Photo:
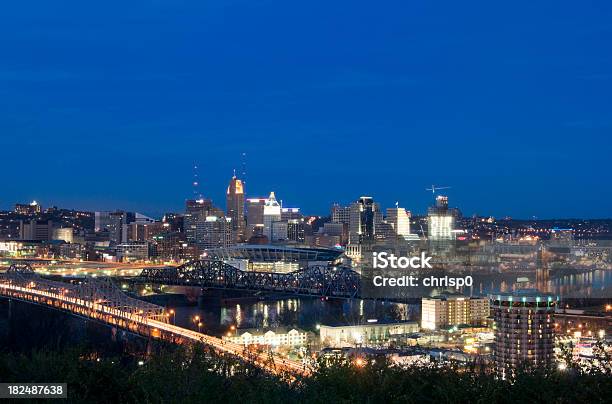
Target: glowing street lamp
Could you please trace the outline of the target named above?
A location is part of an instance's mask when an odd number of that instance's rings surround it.
[[[200,316],[199,315],[195,315],[192,320],[195,325],[198,326],[198,331],[201,326]]]
[[[170,309],[169,311],[169,315],[172,316],[172,324],[175,325],[175,311],[174,309]]]

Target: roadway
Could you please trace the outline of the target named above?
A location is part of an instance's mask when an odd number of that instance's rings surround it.
[[[15,294],[25,294],[31,297],[43,297],[46,305],[53,306],[53,301],[65,303],[64,308],[69,307],[71,311],[104,321],[109,324],[118,325],[118,318],[129,324],[139,325],[148,331],[147,336],[156,336],[158,329],[178,338],[178,340],[184,339],[191,342],[200,342],[210,346],[219,352],[231,354],[277,375],[288,373],[294,376],[306,376],[310,374],[310,370],[302,363],[294,360],[279,358],[274,358],[273,364],[266,353],[245,352],[245,346],[237,344],[212,336],[173,325],[168,323],[106,305],[102,301],[94,302],[78,297],[71,297],[67,289],[57,293],[37,289],[34,281],[27,288],[3,281],[0,285],[0,294],[19,299]],[[29,302],[33,300],[20,299]]]

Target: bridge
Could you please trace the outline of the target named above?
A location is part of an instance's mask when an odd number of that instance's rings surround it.
[[[108,278],[91,278],[78,283],[69,283],[50,280],[41,277],[33,271],[29,265],[17,265],[13,264],[5,273],[0,274],[0,296],[52,308],[73,314],[77,316],[123,329],[142,336],[170,341],[179,344],[191,344],[199,342],[209,346],[218,352],[233,355],[264,369],[269,372],[277,375],[288,374],[294,376],[308,376],[311,371],[305,364],[294,360],[275,358],[275,355],[250,352],[245,346],[225,341],[219,338],[169,324],[170,313],[166,312],[164,308],[126,295]]]
[[[281,273],[246,271],[241,270],[219,260],[196,260],[177,267],[145,268],[135,280],[147,284],[179,285],[184,286],[197,286],[206,288],[233,289],[252,291],[278,292],[298,295],[345,298],[356,298],[360,296],[361,282],[359,274],[351,269],[343,267],[315,266],[287,273]]]

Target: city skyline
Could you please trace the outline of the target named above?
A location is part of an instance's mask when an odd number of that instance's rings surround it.
[[[86,211],[119,211],[124,210],[141,212],[150,216],[159,218],[168,213],[183,213],[186,201],[203,197],[212,201],[213,205],[225,211],[227,202],[227,182],[231,182],[234,177],[241,181],[241,177],[234,168],[231,175],[226,183],[225,190],[210,192],[202,187],[201,175],[197,175],[198,185],[195,189],[193,185],[194,177],[192,172],[190,178],[192,182],[186,184],[185,197],[174,202],[167,209],[153,210],[146,204],[138,206],[134,201],[126,200],[122,201],[123,205],[111,205],[98,201],[93,202],[88,197],[80,200],[84,202],[79,204],[79,198],[75,199],[76,206],[57,203],[38,197],[11,200],[9,195],[0,204],[0,211],[11,211],[17,203],[31,203],[36,202],[45,208],[53,206],[68,209]],[[278,197],[285,207],[298,207],[305,215],[320,216],[330,216],[331,208],[334,204],[347,205],[356,201],[362,196],[372,197],[384,208],[399,206],[418,216],[425,216],[429,207],[434,206],[436,202],[435,196],[442,195],[449,197],[449,205],[460,210],[464,217],[473,216],[503,218],[507,217],[518,220],[578,219],[610,219],[611,215],[598,217],[570,215],[560,216],[535,216],[528,217],[514,216],[501,212],[494,206],[470,213],[465,211],[459,203],[453,197],[453,187],[442,187],[451,189],[436,190],[433,194],[431,189],[424,186],[420,195],[416,199],[423,205],[415,205],[403,203],[404,199],[392,198],[387,203],[368,193],[361,193],[350,199],[333,199],[316,204],[324,209],[313,211],[298,201],[288,200]],[[273,190],[256,194],[250,193],[247,181],[242,181],[245,190],[244,197],[246,207],[246,198],[266,198],[270,192],[279,193]],[[498,214],[490,213],[494,210],[498,210]]]
[[[273,190],[256,193],[249,193],[249,186],[242,175],[235,167],[225,183],[225,189],[208,192],[206,179],[202,180],[202,176],[200,172],[200,164],[196,162],[196,171],[192,165],[190,175],[184,179],[192,181],[185,184],[184,199],[178,199],[169,205],[167,209],[152,210],[148,204],[138,205],[132,200],[121,201],[122,205],[110,204],[85,198],[80,199],[83,203],[79,203],[79,196],[74,200],[77,205],[66,205],[35,196],[29,198],[10,200],[10,196],[4,197],[5,201],[0,202],[0,210],[11,211],[17,203],[27,203],[36,202],[46,208],[53,206],[69,209],[87,211],[112,211],[125,210],[138,211],[153,217],[161,217],[167,213],[183,213],[186,201],[204,197],[211,200],[214,206],[225,211],[227,202],[227,187],[234,177],[241,180],[245,191],[244,196],[246,207],[246,198],[266,198],[270,192],[279,193]],[[432,185],[437,188],[432,192],[431,185],[415,189],[415,199],[420,205],[404,203],[405,198],[392,198],[387,201],[382,201],[375,195],[367,193],[356,193],[353,199],[324,199],[315,206],[324,207],[315,211],[298,201],[284,199],[280,193],[279,200],[286,207],[299,207],[304,214],[324,217],[330,215],[330,210],[333,204],[347,205],[357,200],[362,196],[371,196],[384,208],[391,208],[397,205],[418,216],[425,216],[429,207],[436,205],[435,196],[440,195],[448,196],[452,207],[459,209],[464,216],[494,217],[498,219],[506,217],[519,220],[576,219],[609,219],[612,215],[597,217],[568,215],[564,216],[535,216],[528,217],[514,216],[501,212],[496,206],[482,207],[479,211],[467,212],[459,202],[452,196],[456,193],[463,194],[452,187],[443,186],[439,191],[438,186]],[[154,194],[158,191],[153,188],[150,192]],[[490,213],[498,210],[498,214]],[[194,181],[198,182],[194,188]]]
[[[0,382],[0,398],[67,399],[71,402],[416,402],[608,402],[612,388],[612,201],[610,158],[612,146],[612,1],[568,2],[347,1],[321,2],[166,0],[104,3],[33,0],[7,3],[0,14],[0,146],[4,176],[0,196]]]
[[[282,199],[315,214],[325,214],[331,202],[347,203],[366,193],[388,207],[396,202],[420,213],[432,202],[424,188],[432,184],[452,186],[449,199],[465,213],[517,217],[611,217],[609,180],[611,61],[602,50],[610,49],[610,5],[604,2],[588,5],[557,4],[555,8],[529,3],[511,9],[495,4],[407,4],[398,2],[379,8],[367,3],[310,3],[306,6],[238,1],[223,5],[164,1],[153,4],[121,5],[121,13],[73,2],[58,8],[39,1],[33,8],[17,2],[8,6],[0,19],[3,42],[0,82],[4,96],[0,102],[0,147],[15,152],[4,154],[4,168],[19,170],[0,191],[1,208],[9,208],[11,202],[38,199],[48,204],[96,209],[124,208],[154,213],[179,209],[189,195],[191,165],[200,161],[203,192],[220,204],[233,168],[240,170],[240,153],[247,153],[247,195],[264,196],[273,190]]]

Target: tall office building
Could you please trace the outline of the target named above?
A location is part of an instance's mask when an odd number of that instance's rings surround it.
[[[273,223],[276,222],[281,221],[281,207],[277,200],[276,201],[275,193],[271,192],[269,196],[265,201],[263,209],[263,233],[269,240],[273,239],[272,235],[273,231]]]
[[[382,221],[382,216],[379,204],[374,202],[373,197],[362,196],[350,206],[349,231],[349,239],[351,243],[356,243],[364,241],[373,241],[376,233],[376,225]]]
[[[95,232],[108,231],[111,223],[110,212],[106,211],[96,211],[94,215],[94,228]]]
[[[348,226],[350,222],[350,214],[351,210],[350,206],[341,206],[336,203],[332,205],[331,212],[331,221],[334,223],[342,223]]]
[[[305,236],[304,219],[290,219],[287,224],[287,240],[296,243],[301,244],[305,242]]]
[[[127,225],[135,221],[137,215],[133,212],[115,211],[117,212],[110,212],[108,216],[109,216],[109,223],[107,227],[109,234],[109,238],[111,245],[117,245],[128,241],[128,227]]]
[[[393,226],[395,234],[401,237],[410,235],[410,221],[411,213],[403,208],[397,207],[393,208],[388,208],[386,213],[387,213],[386,221]]]
[[[436,197],[436,205],[428,209],[428,238],[432,241],[451,241],[454,237],[455,222],[459,212],[455,209],[448,208],[448,197],[440,195]]]
[[[275,221],[271,223],[271,231],[269,240],[272,242],[286,242],[288,239],[288,222],[279,220],[280,221]]]
[[[231,218],[232,228],[236,241],[241,242],[245,240],[245,219],[244,210],[245,202],[244,195],[245,191],[243,182],[234,175],[228,186],[226,194],[226,211],[227,217]]]
[[[535,289],[523,289],[511,293],[493,294],[489,296],[496,327],[495,331],[494,360],[496,373],[503,379],[512,378],[518,368],[524,365],[536,367],[549,368],[554,365],[554,315],[557,302],[557,298],[549,294],[539,292]]]
[[[232,219],[228,217],[207,216],[204,220],[198,220],[196,227],[196,245],[200,251],[207,249],[228,247],[235,244],[235,240],[232,228]]]
[[[151,241],[153,237],[157,235],[167,231],[169,229],[161,222],[142,222],[138,220],[127,225],[127,242],[146,241]]]
[[[198,221],[207,217],[212,208],[212,200],[201,198],[200,199],[190,200],[186,200],[184,220],[184,227],[186,239],[188,243],[196,243],[196,229]]]
[[[442,295],[434,297],[425,297],[421,299],[421,326],[425,329],[432,330],[459,325],[484,325],[490,314],[488,298],[472,298],[464,296],[454,295]]]
[[[263,228],[264,223],[263,222],[264,208],[266,200],[265,198],[248,198],[246,202],[247,214],[247,224],[246,237],[247,239],[251,237],[257,233],[259,235],[259,230]]]

